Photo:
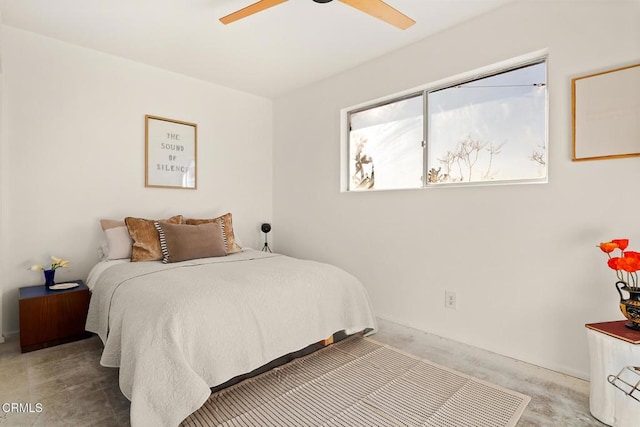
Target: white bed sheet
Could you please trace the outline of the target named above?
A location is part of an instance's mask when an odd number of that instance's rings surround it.
[[[89,289],[93,290],[96,282],[102,273],[111,267],[115,265],[120,264],[130,263],[130,259],[119,259],[117,260],[104,260],[97,263],[90,271],[87,278],[86,284]]]
[[[108,261],[106,266],[96,267],[89,278],[93,291],[86,328],[100,336],[105,345],[101,360],[103,366],[120,368],[120,389],[131,401],[131,426],[175,426],[204,403],[210,394],[210,387],[221,384],[234,377],[251,371],[281,356],[301,349],[340,330],[353,333],[365,330],[375,332],[377,326],[366,291],[359,281],[341,269],[325,264],[251,250],[225,257],[189,261],[166,265],[159,262],[132,263]]]

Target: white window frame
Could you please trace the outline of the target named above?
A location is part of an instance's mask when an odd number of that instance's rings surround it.
[[[543,184],[548,182],[548,138],[549,110],[548,91],[546,91],[545,108],[544,150],[545,174],[543,178],[490,181],[489,180],[470,182],[438,183],[428,183],[427,157],[428,131],[428,93],[440,90],[496,75],[539,63],[546,62],[546,72],[545,81],[548,90],[548,50],[544,49],[524,55],[440,80],[364,103],[345,108],[340,111],[341,123],[341,171],[340,188],[341,192],[362,193],[381,191],[414,190],[455,187],[508,185],[517,184]],[[415,188],[406,188],[355,190],[349,190],[350,174],[350,115],[356,113],[409,98],[419,95],[423,96],[424,105],[423,140],[416,143],[422,143],[423,151],[423,167],[422,186]]]

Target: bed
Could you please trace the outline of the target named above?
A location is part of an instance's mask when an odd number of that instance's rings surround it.
[[[90,273],[87,282],[92,294],[86,329],[99,335],[104,345],[100,365],[120,368],[119,379],[121,391],[131,402],[131,426],[175,426],[204,403],[210,395],[210,388],[253,370],[273,360],[324,339],[339,331],[349,334],[358,332],[373,333],[377,327],[365,289],[357,279],[340,269],[331,265],[252,250],[247,250],[222,257],[197,259],[169,264],[153,262],[104,261],[97,264]]]

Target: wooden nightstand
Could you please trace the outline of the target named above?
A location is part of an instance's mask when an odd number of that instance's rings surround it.
[[[89,337],[91,333],[84,331],[90,297],[90,291],[82,280],[73,280],[68,282],[80,283],[78,287],[65,290],[49,290],[43,285],[19,288],[20,340],[22,353],[69,342]]]

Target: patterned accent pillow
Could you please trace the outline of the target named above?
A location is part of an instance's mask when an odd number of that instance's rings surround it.
[[[133,242],[131,257],[131,262],[153,261],[162,259],[162,254],[160,246],[159,237],[158,233],[154,225],[155,220],[151,219],[136,218],[132,217],[126,217],[125,222]],[[162,223],[179,224],[185,223],[182,215],[178,215],[164,220],[157,220]]]
[[[154,226],[158,232],[160,248],[163,256],[162,261],[164,264],[168,263],[169,255],[168,250],[166,244],[166,237],[164,232],[158,221],[154,221]]]
[[[227,213],[216,218],[208,219],[194,219],[190,218],[186,219],[186,224],[193,225],[197,225],[206,223],[217,222],[221,226],[228,254],[240,252],[244,250],[237,244],[233,229],[232,218],[232,213]]]
[[[158,232],[160,245],[163,255],[162,263],[171,263],[201,258],[225,256],[227,255],[221,227],[217,222],[207,223],[196,225],[162,223],[155,221],[154,226]]]

